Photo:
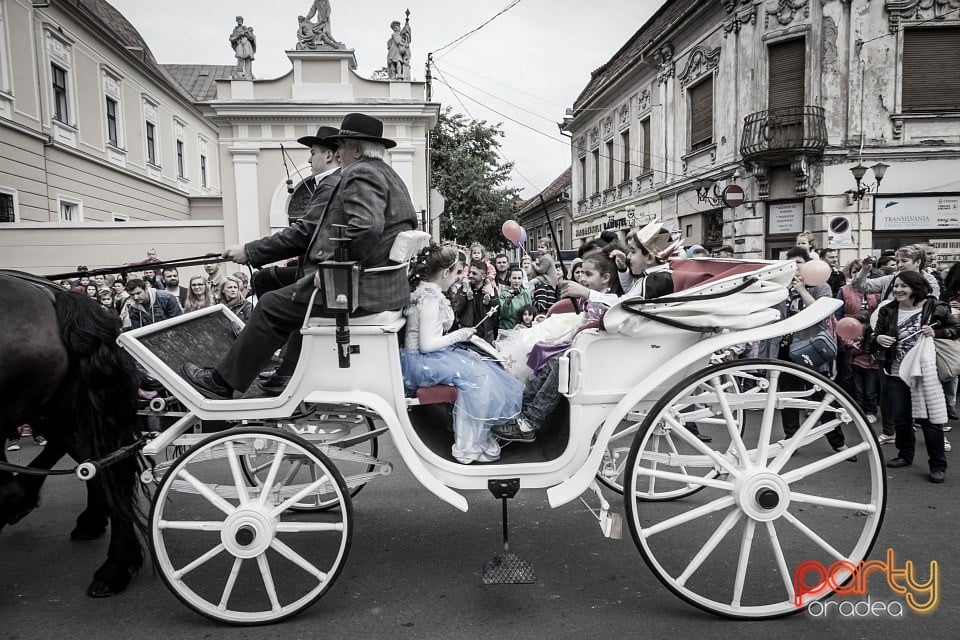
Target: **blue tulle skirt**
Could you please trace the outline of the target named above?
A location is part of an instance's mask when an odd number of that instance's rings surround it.
[[[490,461],[500,458],[500,446],[490,432],[492,426],[505,423],[517,417],[522,407],[522,384],[496,363],[484,359],[474,351],[453,347],[428,353],[414,353],[401,351],[401,363],[405,388],[408,394],[413,394],[418,388],[440,385],[456,386],[458,392],[453,411],[453,426],[455,441],[452,450],[453,456],[460,462],[465,464],[479,460]]]

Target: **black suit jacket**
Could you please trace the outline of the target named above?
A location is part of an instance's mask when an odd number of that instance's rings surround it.
[[[318,224],[307,249],[305,277],[298,282],[295,300],[307,302],[313,289],[312,276],[320,262],[335,259],[336,244],[335,239],[340,230],[333,225],[344,225],[343,235],[350,239],[350,258],[361,263],[364,269],[389,265],[389,251],[399,232],[415,229],[419,221],[405,184],[392,168],[382,160],[364,158],[342,169],[341,178]],[[377,273],[362,273],[359,290],[359,305],[362,310],[371,313],[402,308],[409,303],[410,290],[405,269],[398,269],[393,271]]]
[[[308,203],[304,215],[284,229],[264,238],[246,243],[245,250],[249,264],[258,268],[275,261],[304,255],[330,199],[340,181],[340,169],[326,176],[316,185],[315,190]],[[298,276],[305,275],[301,266]],[[301,260],[301,265],[307,261]]]

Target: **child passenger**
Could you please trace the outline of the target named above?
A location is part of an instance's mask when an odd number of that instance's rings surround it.
[[[492,428],[494,435],[505,441],[530,443],[535,441],[537,433],[545,424],[550,415],[559,407],[562,399],[558,386],[559,376],[559,357],[570,345],[557,345],[538,343],[529,356],[528,364],[537,371],[524,388],[522,414],[513,422]],[[599,321],[605,312],[619,298],[614,294],[609,293],[611,285],[616,277],[616,269],[613,261],[604,253],[598,251],[583,258],[582,284],[570,281],[562,283],[564,297],[578,298],[578,307],[585,312],[587,322]]]
[[[625,255],[620,249],[611,249],[609,256],[600,251],[585,255],[582,265],[581,283],[567,281],[562,284],[562,297],[579,297],[589,320],[601,319],[606,310],[621,298],[609,292],[617,271],[627,297],[653,298],[673,293],[673,279],[667,268],[666,260],[682,245],[682,239],[674,239],[671,232],[654,222],[629,234],[627,239],[628,251]],[[530,443],[535,441],[539,430],[544,427],[546,420],[563,400],[559,390],[559,359],[554,357],[546,361],[527,385],[524,391],[523,411],[516,421],[493,429],[494,435],[505,441]]]
[[[538,242],[537,247],[538,255],[537,260],[532,266],[533,273],[531,274],[530,285],[531,290],[541,283],[550,287],[557,287],[557,275],[555,266],[556,260],[556,253],[551,240],[544,238]]]
[[[514,419],[520,411],[522,399],[522,385],[496,363],[483,359],[474,351],[456,348],[457,343],[468,341],[477,331],[471,326],[447,333],[454,320],[454,314],[445,293],[461,276],[463,268],[458,249],[431,244],[420,253],[411,268],[410,282],[414,289],[410,304],[405,311],[407,318],[405,343],[400,357],[406,391],[412,394],[417,388],[450,384],[458,389],[453,411],[454,442],[451,455],[460,463],[491,462],[500,459],[500,446],[491,434],[491,427]]]

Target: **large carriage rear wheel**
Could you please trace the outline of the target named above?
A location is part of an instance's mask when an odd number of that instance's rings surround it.
[[[711,446],[716,449],[730,444],[730,440],[718,395],[736,394],[740,392],[739,381],[736,376],[722,376],[719,381],[719,394],[713,380],[702,380],[700,384],[689,391],[687,400],[678,415],[683,424],[689,429],[711,438]],[[646,414],[639,411],[630,413],[608,440],[602,465],[596,476],[604,485],[622,495],[625,472],[630,450],[638,431],[642,428]],[[641,463],[653,469],[663,465],[665,457],[671,454],[678,454],[687,449],[686,444],[666,429],[660,428],[648,440]],[[684,484],[660,482],[650,476],[645,487],[638,485],[634,495],[636,499],[650,501],[671,500],[697,493],[704,485],[695,483]],[[683,473],[703,476],[709,479],[718,474],[711,464],[698,468],[680,463],[680,467]],[[743,418],[741,409],[734,409],[734,421],[742,426]]]
[[[378,444],[373,420],[368,416],[357,414],[338,414],[314,412],[309,415],[299,418],[296,422],[282,423],[284,429],[301,437],[316,446],[329,446],[328,454],[340,472],[352,498],[365,486],[368,481],[379,474],[377,467]],[[314,467],[306,457],[299,458],[290,456],[280,473],[291,482],[315,481],[322,472]],[[260,486],[272,462],[270,458],[256,459],[245,455],[240,457],[241,469],[251,486]],[[334,508],[339,504],[337,497],[328,493],[320,492],[305,496],[302,500],[291,506],[293,510],[308,511],[321,511]]]
[[[341,475],[326,456],[302,438],[273,429],[247,428],[214,434],[189,449],[166,472],[156,492],[150,514],[151,551],[163,580],[178,598],[197,613],[222,622],[245,625],[279,621],[298,613],[321,597],[335,581],[349,553],[353,523],[351,501]],[[272,460],[260,484],[252,488],[241,470],[243,457]],[[306,496],[317,494],[336,501],[337,510],[305,513],[290,509]],[[291,478],[283,474],[293,460],[306,460],[316,472],[314,479]]]
[[[711,367],[680,382],[655,405],[638,431],[628,458],[624,500],[629,527],[642,557],[661,582],[688,603],[723,617],[750,619],[772,618],[792,614],[828,596],[852,577],[851,570],[867,557],[879,533],[885,508],[886,482],[879,446],[861,411],[848,395],[827,378],[789,362],[748,360]],[[715,400],[726,420],[729,445],[704,444],[683,428],[682,415],[690,407],[692,391],[712,386],[718,389]],[[650,502],[642,498],[652,479],[664,486],[696,486],[701,490],[676,501]],[[684,447],[678,452],[658,453],[661,465],[650,466],[656,440],[667,432]],[[783,410],[797,410],[800,428],[790,439],[784,439],[781,422]],[[835,452],[825,436],[839,426],[844,433],[847,449]],[[729,394],[719,391],[727,377],[735,377],[742,392]],[[713,467],[715,474],[689,471]]]

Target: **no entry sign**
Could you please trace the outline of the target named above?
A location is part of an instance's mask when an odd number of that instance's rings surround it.
[[[745,199],[745,194],[743,188],[734,184],[726,186],[722,193],[722,200],[727,207],[734,208],[744,203]]]

